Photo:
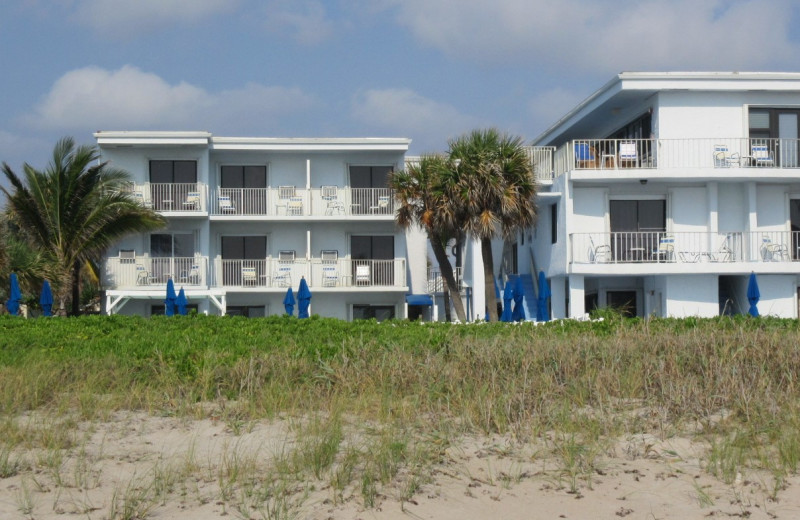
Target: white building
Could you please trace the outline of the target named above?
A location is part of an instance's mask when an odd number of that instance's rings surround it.
[[[620,73],[534,140],[532,154],[540,186],[537,229],[519,234],[513,256],[523,274],[544,269],[552,289],[551,310],[553,318],[580,316],[595,306],[626,306],[638,316],[716,316],[722,313],[746,313],[748,308],[746,293],[749,274],[756,273],[760,290],[759,313],[797,318],[800,275],[800,73]]]
[[[394,200],[385,180],[389,172],[403,167],[410,139],[394,138],[322,139],[239,138],[217,137],[205,132],[99,132],[94,134],[105,160],[133,174],[135,196],[169,220],[166,229],[129,237],[107,253],[103,283],[106,313],[151,315],[162,312],[166,281],[171,278],[199,312],[260,316],[284,313],[283,300],[289,286],[296,290],[303,277],[312,291],[311,313],[344,319],[407,317],[406,295],[426,292],[425,235],[396,229],[394,222]]]

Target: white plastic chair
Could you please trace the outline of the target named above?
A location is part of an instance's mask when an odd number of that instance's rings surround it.
[[[225,214],[236,213],[236,208],[233,204],[231,200],[230,196],[219,196],[218,199],[219,209],[221,213]]]

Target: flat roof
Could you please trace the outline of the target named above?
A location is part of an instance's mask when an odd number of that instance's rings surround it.
[[[215,137],[211,132],[195,131],[98,131],[93,134],[100,147],[137,146],[206,146],[213,150],[266,150],[289,151],[365,151],[369,150],[384,151],[407,151],[412,140],[408,138],[370,137],[330,138],[317,137],[311,138],[261,137]]]

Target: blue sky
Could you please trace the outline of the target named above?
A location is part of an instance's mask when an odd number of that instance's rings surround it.
[[[80,142],[93,144],[93,130],[207,130],[222,136],[333,137],[387,136],[412,138],[411,154],[444,150],[449,139],[477,127],[494,126],[531,140],[564,113],[619,72],[680,70],[799,71],[800,67],[800,3],[796,0],[69,0],[0,0],[0,159],[19,172],[23,161],[44,168],[56,139],[68,134]]]

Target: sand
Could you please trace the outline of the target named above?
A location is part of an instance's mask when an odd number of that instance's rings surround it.
[[[17,462],[16,474],[0,479],[0,519],[142,519],[295,518],[319,520],[328,519],[589,519],[800,518],[800,480],[795,475],[777,487],[768,473],[749,471],[727,484],[712,476],[705,466],[709,446],[701,440],[682,437],[631,436],[610,442],[598,453],[587,453],[558,436],[526,443],[506,437],[469,437],[448,448],[416,492],[410,495],[401,473],[392,484],[379,488],[373,507],[366,507],[357,481],[340,491],[332,489],[330,478],[276,479],[275,461],[295,447],[293,420],[283,419],[238,424],[211,419],[199,420],[149,416],[138,413],[117,413],[107,421],[72,425],[79,433],[69,450],[22,448],[0,454],[4,468]],[[57,432],[60,426],[34,416],[18,419],[32,431]]]

